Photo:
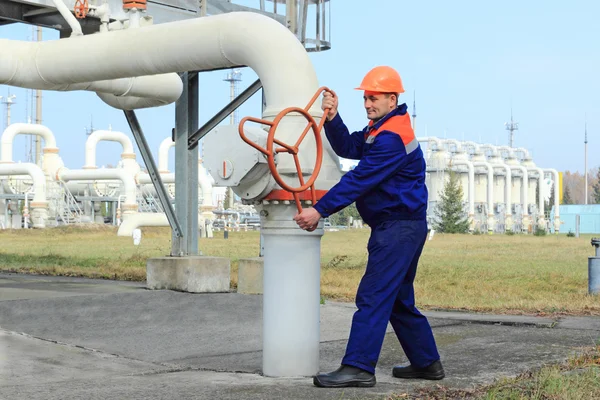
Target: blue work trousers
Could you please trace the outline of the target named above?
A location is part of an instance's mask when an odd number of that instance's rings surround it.
[[[373,228],[368,244],[369,255],[366,270],[358,289],[356,299],[357,310],[354,315],[348,344],[342,364],[356,367],[374,373],[383,342],[388,322],[390,322],[407,357],[412,365],[418,367],[425,367],[440,359],[431,328],[426,317],[415,308],[413,284],[419,259],[427,236],[427,223],[423,220],[400,220],[384,222]]]

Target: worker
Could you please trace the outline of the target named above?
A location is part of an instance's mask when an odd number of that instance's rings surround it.
[[[409,361],[410,365],[394,367],[392,373],[396,378],[442,379],[445,375],[432,331],[427,318],[418,311],[415,305],[413,284],[419,259],[427,236],[426,213],[429,193],[425,184],[426,166],[422,150],[414,134],[406,104],[398,105],[398,96],[405,91],[400,76],[396,70],[387,66],[377,66],[367,73],[358,89],[363,91],[364,106],[370,123],[363,129],[350,134],[338,111],[338,98],[334,91],[324,92],[322,100],[322,108],[329,111],[324,125],[326,136],[337,155],[344,158],[360,160],[354,169],[348,172],[311,208],[306,208],[294,218],[299,227],[312,232],[321,219],[336,213],[354,202],[364,222],[370,226],[371,232],[367,247],[369,255],[365,273],[360,282],[356,296],[357,310],[354,314],[346,351],[339,368],[333,372],[317,375],[312,379],[315,385],[321,387],[370,387],[376,385],[375,370],[389,320]]]

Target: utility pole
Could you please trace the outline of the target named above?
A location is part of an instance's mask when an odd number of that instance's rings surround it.
[[[0,99],[2,102],[6,107],[6,112],[5,129],[10,125],[11,115],[11,105],[15,103],[14,99],[16,98],[16,95],[12,94],[9,93],[7,97],[5,98],[1,97],[0,95]]]
[[[42,90],[36,90],[36,124],[42,124]],[[35,138],[35,163],[39,166],[41,166],[41,137],[37,136]],[[37,40],[38,42],[42,41],[42,29],[39,25],[37,28]]]
[[[588,141],[587,136],[587,118],[585,119],[584,138],[584,177],[585,175],[584,186],[585,199],[584,204],[587,205],[588,203],[588,178],[587,157],[587,145]]]

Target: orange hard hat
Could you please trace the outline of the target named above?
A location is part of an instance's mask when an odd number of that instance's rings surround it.
[[[379,66],[370,70],[363,79],[360,86],[355,89],[385,93],[403,93],[404,90],[401,78],[398,72],[393,68],[386,66]]]

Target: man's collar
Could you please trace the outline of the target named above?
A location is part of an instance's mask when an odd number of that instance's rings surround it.
[[[406,103],[404,103],[399,105],[383,117],[382,118],[375,122],[373,120],[369,121],[369,123],[368,127],[371,129],[379,129],[380,126],[386,121],[390,118],[397,115],[404,115],[407,111],[407,107]]]

